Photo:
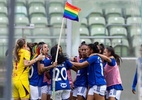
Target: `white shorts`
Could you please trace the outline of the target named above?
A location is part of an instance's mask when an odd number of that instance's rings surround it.
[[[87,88],[85,87],[78,87],[74,89],[73,90],[73,96],[76,97],[78,96],[76,95],[84,96],[82,97],[86,98]]]
[[[106,89],[106,85],[99,86],[95,85],[93,87],[89,89],[88,94],[89,95],[94,95],[94,93],[98,94],[102,96],[105,96]]]
[[[55,100],[58,100],[67,99],[71,96],[70,95],[71,90],[57,90],[59,91],[55,91]]]
[[[42,86],[41,89],[41,94],[50,94],[50,96],[52,92],[51,89],[51,85],[47,85],[49,86],[46,85],[44,86]]]
[[[47,92],[48,88],[46,84],[45,86],[42,86],[41,89],[41,94],[47,94]]]
[[[48,85],[47,88],[47,94],[51,95],[52,93],[51,89],[51,85]]]
[[[115,97],[117,99],[115,100],[120,100],[120,97],[122,90],[118,90],[112,89],[110,91],[106,91],[106,98],[108,99],[110,97]]]
[[[39,96],[38,86],[34,86],[30,85],[30,100],[36,100],[40,97]]]

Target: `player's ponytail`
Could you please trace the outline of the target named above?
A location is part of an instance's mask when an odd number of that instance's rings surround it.
[[[19,50],[23,47],[26,42],[24,38],[21,38],[17,40],[16,45],[14,51],[14,60],[15,62],[19,62],[20,57],[19,56]]]
[[[118,65],[120,65],[120,63],[122,60],[120,56],[116,54],[114,48],[112,46],[108,46],[108,47],[105,48],[109,51],[108,52],[112,53],[110,55],[111,57],[112,55],[115,59]]]

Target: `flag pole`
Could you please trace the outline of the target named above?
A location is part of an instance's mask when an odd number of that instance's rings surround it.
[[[66,18],[62,18],[62,23],[59,37],[57,48],[55,61],[56,63],[57,61],[59,51],[60,43],[63,30],[64,23],[64,19]],[[51,91],[53,91],[52,94],[52,99],[55,100],[55,87],[56,89],[55,84],[55,69],[54,67],[53,72],[52,85],[53,90]]]

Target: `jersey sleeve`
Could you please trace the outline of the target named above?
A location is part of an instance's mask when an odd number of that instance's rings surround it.
[[[87,61],[90,65],[91,64],[93,63],[97,60],[97,56],[92,56],[88,58]]]
[[[30,52],[26,50],[24,52],[24,59],[29,60],[30,60]]]
[[[44,60],[42,60],[41,59],[40,64],[44,64]]]
[[[137,79],[137,70],[136,68],[134,79],[133,78],[132,90],[136,91]]]
[[[67,70],[71,69],[73,65],[69,60],[66,60],[66,66]]]
[[[113,58],[109,58],[111,59],[111,62],[108,63],[108,65],[113,66],[115,66],[116,62],[117,61]]]

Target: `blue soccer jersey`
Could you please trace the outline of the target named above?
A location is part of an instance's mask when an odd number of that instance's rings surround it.
[[[55,91],[60,90],[69,90],[70,88],[69,80],[68,79],[67,74],[67,70],[72,68],[73,65],[68,61],[70,60],[67,60],[61,64],[57,65],[57,67],[55,69]],[[53,68],[51,71],[51,77],[53,77]],[[53,84],[53,81],[52,82]]]
[[[101,86],[99,85],[106,85],[106,83],[103,72],[103,66],[101,58],[97,55],[96,55],[89,57],[87,60],[87,61],[89,64],[88,71],[87,76],[88,74],[88,83],[89,87],[91,87],[95,85]]]
[[[37,86],[38,86],[39,77],[38,73],[37,62],[33,64],[33,67],[32,65],[29,73],[29,79],[30,85]]]
[[[40,61],[40,64],[44,64],[44,67],[50,66],[51,65],[51,61],[47,56],[44,60]],[[40,86],[40,87],[48,84],[46,83],[48,82],[43,82],[44,77],[44,73],[43,72],[40,76],[39,74],[39,81],[38,86]]]
[[[74,87],[76,88],[77,87],[87,87],[88,83],[87,82],[87,67],[86,67],[84,68],[83,68],[79,70],[78,70],[76,79],[74,83]],[[81,63],[87,60],[87,58],[85,59],[81,59],[79,62]]]

